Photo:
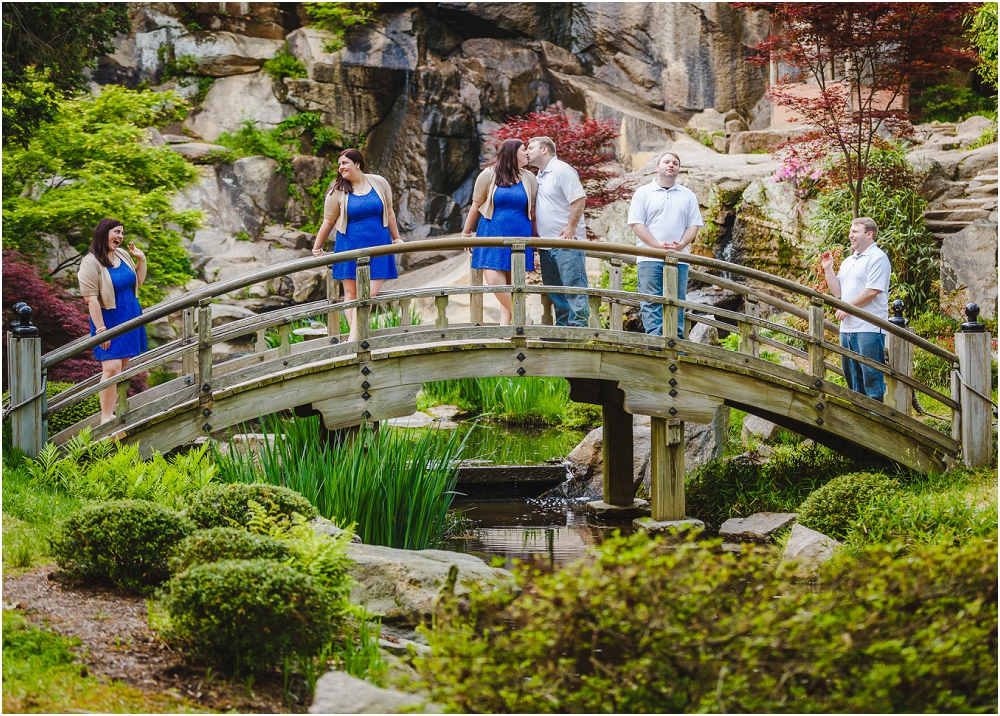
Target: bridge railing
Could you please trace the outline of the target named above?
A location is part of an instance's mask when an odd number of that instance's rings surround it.
[[[315,340],[293,347],[289,341],[293,322],[324,315],[327,320],[327,339],[323,344],[323,358],[354,353],[364,354],[394,345],[441,340],[470,339],[519,341],[534,338],[609,342],[664,351],[670,355],[699,350],[670,336],[653,336],[623,331],[624,309],[644,301],[662,304],[665,326],[675,325],[679,307],[691,323],[702,323],[740,335],[739,350],[747,363],[760,360],[762,346],[776,349],[805,364],[805,372],[820,389],[830,373],[843,375],[838,365],[826,361],[827,356],[847,356],[885,374],[889,386],[884,405],[859,394],[856,401],[887,417],[908,416],[914,391],[924,393],[950,410],[955,439],[961,438],[963,373],[959,357],[892,322],[877,319],[849,304],[779,276],[708,257],[600,242],[530,238],[463,238],[420,241],[298,259],[208,285],[144,310],[143,315],[96,336],[84,336],[41,357],[37,370],[40,374],[104,341],[172,314],[182,313],[183,335],[138,357],[122,373],[104,382],[94,375],[44,404],[44,395],[36,395],[45,418],[115,385],[119,394],[115,420],[94,432],[98,437],[112,433],[140,413],[145,414],[172,397],[213,393],[213,376],[236,375],[255,364],[280,359],[286,366],[293,353],[316,351]],[[375,256],[508,245],[512,250],[511,286],[483,286],[482,273],[472,269],[469,286],[431,287],[396,292],[388,282],[379,296],[370,296],[368,261]],[[328,281],[328,299],[249,317],[213,329],[211,305],[214,299],[268,280],[349,260],[358,261],[356,301],[342,301],[333,281]],[[525,250],[547,248],[577,249],[609,261],[609,289],[527,285],[525,269]],[[825,319],[826,307],[842,310],[881,327],[889,336],[889,364],[881,364],[839,346],[837,325]],[[677,298],[677,264],[680,260],[692,266],[689,278],[743,295],[743,313]],[[640,256],[663,261],[664,296],[652,296],[622,290],[622,267]],[[587,328],[552,327],[547,297],[553,293],[585,295],[591,311]],[[913,349],[919,349],[949,363],[953,374],[951,395],[945,395],[912,377]],[[180,359],[184,377],[130,398],[126,394],[129,378]],[[511,293],[513,313],[510,327],[486,325],[482,298],[485,293]],[[254,340],[254,353],[219,363],[213,361],[212,346],[250,337]],[[373,308],[399,305],[402,324],[397,328],[371,331],[369,320]],[[415,300],[433,298],[436,312],[433,324],[409,326],[409,307]],[[469,296],[469,323],[449,326],[448,309],[452,296]],[[345,342],[340,335],[340,314],[347,309],[357,309],[358,341]],[[543,324],[528,325],[526,297],[537,293],[543,301]],[[281,339],[278,349],[267,349],[265,333],[276,329]],[[771,313],[787,314],[800,324],[798,328],[769,318]],[[607,306],[608,328],[602,328],[601,306]],[[33,403],[12,406],[19,411]]]

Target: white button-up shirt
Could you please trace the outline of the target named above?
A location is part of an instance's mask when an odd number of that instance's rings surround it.
[[[557,158],[553,158],[546,167],[537,174],[538,188],[535,206],[536,228],[539,238],[557,238],[570,219],[570,206],[574,201],[587,197],[576,169]],[[586,240],[586,227],[585,222],[582,217],[576,228],[574,239]]]
[[[704,226],[695,192],[675,182],[671,188],[661,187],[655,179],[651,182],[638,188],[632,198],[627,221],[628,225],[641,224],[647,228],[655,239],[666,242],[679,242],[690,226]],[[657,261],[657,259],[639,256],[637,262]],[[636,245],[642,247],[649,246],[636,236]],[[690,245],[679,250],[683,253],[690,253]]]
[[[891,265],[888,257],[875,243],[859,254],[854,253],[843,261],[838,276],[840,282],[842,301],[851,302],[863,289],[870,288],[879,291],[874,299],[860,309],[882,319],[888,319],[888,294],[891,271]],[[874,332],[881,333],[882,329],[857,317],[849,315],[840,325],[840,333]]]

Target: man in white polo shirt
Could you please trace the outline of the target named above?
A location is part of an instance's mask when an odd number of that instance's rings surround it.
[[[539,169],[535,211],[536,230],[538,237],[586,240],[586,228],[583,218],[586,201],[586,194],[576,170],[556,157],[556,144],[548,137],[535,137],[529,141],[527,149],[529,163]],[[539,249],[541,274],[544,285],[588,288],[585,255],[583,251],[567,249]],[[587,295],[549,294],[554,310],[555,325],[587,327],[589,315]]]
[[[886,254],[875,244],[878,229],[875,221],[867,217],[853,219],[849,235],[852,253],[842,264],[838,275],[833,272],[834,259],[828,250],[821,256],[821,263],[828,284],[833,295],[879,318],[888,320],[888,294],[891,272],[891,264]],[[838,309],[835,316],[840,322],[840,345],[879,363],[885,363],[885,335],[881,328]],[[885,386],[883,374],[877,370],[852,359],[842,356],[842,365],[847,385],[851,389],[879,401],[883,400]]]
[[[640,187],[633,195],[627,221],[637,237],[636,245],[687,253],[703,222],[695,194],[689,189],[677,183],[676,179],[681,165],[679,156],[672,152],[664,152],[656,163],[656,176],[653,181]],[[646,334],[670,336],[674,331],[679,339],[684,337],[684,311],[679,308],[677,326],[662,327],[662,303],[640,302],[642,321]],[[640,293],[663,296],[663,261],[655,258],[637,257],[638,289]],[[678,262],[678,300],[686,299],[689,264]]]

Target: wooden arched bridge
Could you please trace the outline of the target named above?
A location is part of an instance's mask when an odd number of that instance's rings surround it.
[[[762,417],[839,450],[868,450],[923,472],[942,471],[957,459],[976,466],[990,460],[989,337],[972,325],[956,339],[957,356],[890,322],[869,318],[888,334],[889,363],[883,366],[843,348],[825,310],[839,309],[868,318],[857,308],[786,279],[715,259],[606,243],[540,239],[463,238],[430,240],[295,260],[210,285],[146,309],[144,315],[96,337],[84,337],[41,357],[29,326],[16,327],[9,336],[13,444],[34,455],[45,441],[45,419],[111,386],[118,386],[116,419],[98,427],[96,414],[53,437],[58,445],[90,425],[95,437],[139,444],[143,452],[165,451],[269,413],[291,409],[318,412],[328,430],[413,414],[423,382],[485,376],[556,376],[570,379],[573,400],[602,404],[605,426],[605,501],[613,505],[632,505],[632,417],[635,413],[652,416],[653,518],[661,521],[684,516],[683,421],[710,422],[718,407],[731,406]],[[391,282],[377,297],[370,297],[368,259],[379,255],[502,245],[512,247],[512,286],[483,286],[480,272],[472,271],[470,285],[393,291]],[[212,299],[270,279],[351,259],[358,260],[358,300],[342,302],[331,279],[328,299],[254,316],[212,328]],[[176,312],[183,312],[183,336],[136,358],[123,373],[106,382],[95,376],[45,402],[45,371],[114,336]],[[624,307],[638,303],[639,295],[621,290],[622,265],[640,255],[663,260],[665,297],[640,296],[664,305],[664,326],[673,325],[681,307],[689,323],[701,322],[740,335],[738,350],[622,330]],[[610,261],[609,289],[526,285],[524,250],[528,248],[577,248]],[[591,312],[587,328],[527,324],[526,297],[530,294],[571,293],[587,295]],[[692,265],[691,278],[742,294],[745,310],[738,312],[676,299],[678,257]],[[884,404],[850,391],[836,380],[842,354],[883,371],[888,390]],[[914,348],[928,352],[953,366],[952,390],[946,396],[912,377]],[[947,435],[911,415],[914,390],[929,396],[951,413],[952,433]],[[132,397],[126,395],[129,378],[179,359],[184,375]],[[483,321],[484,293],[511,292],[514,317],[510,326],[489,325]],[[288,342],[294,320],[326,316],[327,336],[294,344]],[[255,346],[252,353],[214,363],[212,345],[241,338]],[[376,306],[400,307],[400,326],[371,331],[369,318]],[[410,303],[432,297],[438,313],[433,323],[410,325]],[[468,322],[449,322],[448,303],[459,294],[471,296]],[[357,309],[358,341],[339,334],[341,311]],[[762,347],[790,355],[801,367],[795,369],[760,357]],[[274,330],[282,337],[278,348],[268,348],[264,335]]]

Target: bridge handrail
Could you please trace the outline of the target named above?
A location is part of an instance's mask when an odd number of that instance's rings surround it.
[[[140,316],[117,326],[99,335],[82,337],[42,356],[42,370],[47,369],[113,338],[181,310],[196,306],[201,302],[251,285],[297,272],[362,258],[417,252],[520,245],[530,248],[550,248],[582,250],[590,253],[611,254],[679,261],[742,276],[780,287],[792,293],[816,299],[877,326],[954,365],[958,363],[957,356],[918,336],[885,320],[873,316],[850,304],[784,278],[751,268],[712,258],[644,247],[586,241],[516,237],[464,237],[449,239],[433,239],[361,249],[341,253],[296,259],[208,285],[151,307]]]

